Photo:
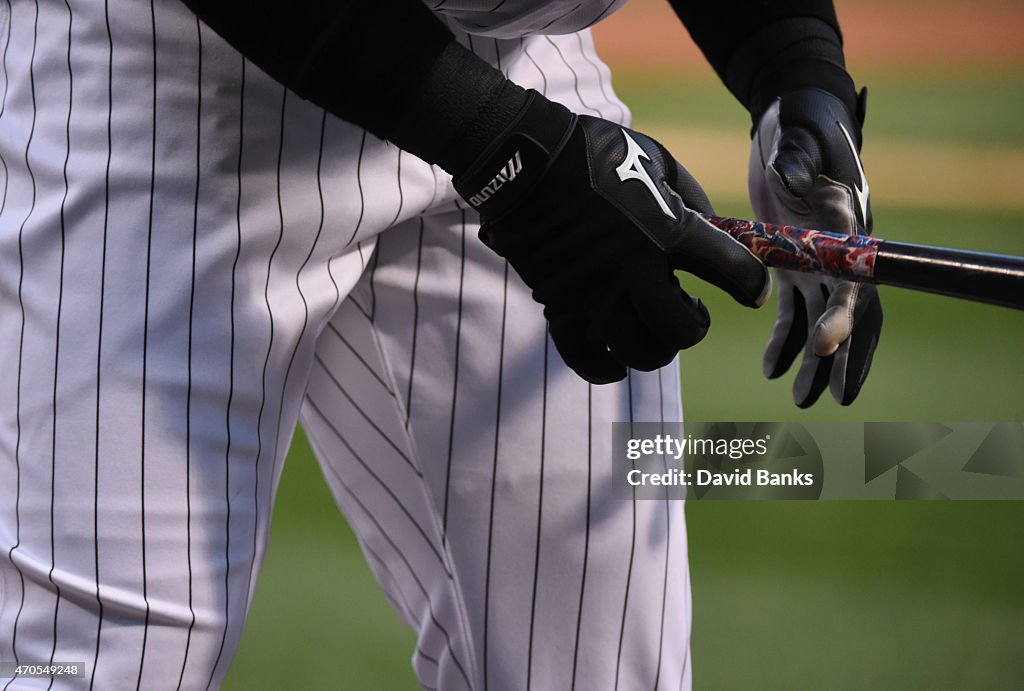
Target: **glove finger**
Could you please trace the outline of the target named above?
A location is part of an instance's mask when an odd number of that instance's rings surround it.
[[[722,289],[742,305],[750,307],[760,307],[767,299],[771,291],[771,276],[764,264],[745,247],[723,231],[718,230],[698,214],[689,213],[674,246],[670,248],[673,267],[686,271]]]
[[[549,328],[551,337],[559,354],[565,363],[582,378],[593,384],[607,384],[622,380],[626,375],[626,368],[611,355],[605,346],[592,340],[589,333],[589,324],[585,318],[573,316],[551,319]]]
[[[706,336],[711,322],[710,315],[702,302],[697,298],[692,297],[681,288],[673,274],[669,272],[664,283],[654,286],[646,286],[641,282],[629,283],[629,297],[634,309],[644,327],[650,332],[656,334],[657,340],[675,351],[689,348],[697,344]]]
[[[611,356],[617,361],[631,368],[643,371],[651,371],[668,364],[678,354],[679,348],[665,341],[660,331],[649,329],[640,318],[627,297],[620,294],[611,304],[607,304],[594,313],[592,322],[594,326],[596,338],[607,344]]]
[[[820,357],[814,353],[812,338],[805,339],[803,360],[793,384],[793,399],[798,407],[805,408],[817,401],[821,394],[829,385],[834,356]],[[824,312],[827,299],[827,289],[824,284],[819,284],[820,292],[813,285],[800,293],[805,303],[805,318],[807,324],[816,324]]]
[[[788,370],[807,342],[808,330],[806,307],[802,294],[796,286],[787,285],[780,288],[778,295],[778,316],[764,351],[762,363],[762,370],[765,377],[771,380],[780,377]]]
[[[795,404],[801,408],[806,408],[814,404],[818,399],[823,391],[829,386],[831,370],[833,366],[834,356],[830,356],[822,358],[815,355],[807,348],[799,371],[795,379],[792,391]]]
[[[882,307],[874,285],[860,284],[854,310],[854,326],[850,338],[840,346],[836,352],[833,372],[830,385],[833,398],[842,405],[850,405],[857,397],[869,372],[880,335],[883,319]]]
[[[613,329],[605,332],[610,353],[615,359],[631,368],[641,371],[654,371],[669,364],[678,353],[679,348],[669,347],[655,339],[650,331],[644,328],[634,313],[620,320],[623,328]]]

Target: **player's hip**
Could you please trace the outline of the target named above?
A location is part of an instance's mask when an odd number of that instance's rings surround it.
[[[204,196],[205,226],[231,225],[240,205],[259,209],[249,219],[276,235],[281,216],[318,226],[322,219],[342,241],[337,251],[424,211],[449,208],[458,200],[445,173],[299,98],[246,60],[176,0],[112,0],[108,8],[98,4],[31,3],[13,0],[1,31],[5,77],[0,108],[0,156],[4,188],[3,228],[12,229],[41,218],[57,218],[68,203],[94,206],[111,197],[149,218],[149,206],[186,209]],[[534,88],[578,111],[628,124],[629,112],[612,91],[609,71],[597,56],[589,31],[559,36],[531,36],[512,40],[459,36],[459,40],[525,87]]]

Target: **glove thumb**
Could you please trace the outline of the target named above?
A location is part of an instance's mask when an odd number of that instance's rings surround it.
[[[670,191],[675,197],[676,211],[684,217],[681,232],[675,233],[665,248],[670,253],[672,268],[689,272],[723,290],[744,306],[759,307],[766,301],[771,291],[771,276],[764,264],[745,247],[726,233],[716,228],[700,214],[714,214],[714,210],[700,186],[685,168],[677,163],[674,176],[670,180]]]
[[[772,286],[771,275],[764,264],[745,247],[726,233],[716,228],[699,214],[690,213],[678,240],[669,249],[673,267],[691,273],[723,290],[739,303],[748,307],[760,307],[770,295]]]

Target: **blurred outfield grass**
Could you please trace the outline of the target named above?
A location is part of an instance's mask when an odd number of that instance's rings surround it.
[[[688,504],[694,607],[693,659],[696,689],[1024,689],[1024,502],[709,502]],[[708,304],[715,321],[707,340],[682,359],[685,412],[694,420],[912,420],[961,421],[1024,420],[1024,313],[882,288],[887,323],[869,381],[856,405],[843,409],[826,399],[804,412],[791,405],[787,382],[767,382],[760,377],[760,351],[773,319],[773,308],[746,311],[698,280],[685,281]],[[1019,65],[917,69],[901,64],[871,66],[857,76],[872,86],[865,151],[878,235],[898,240],[1024,254],[1024,172],[1014,162],[1024,155],[1024,68]],[[336,512],[305,442],[298,434],[279,491],[270,548],[245,634],[224,688],[231,690],[295,689],[392,690],[417,688],[409,664],[414,639],[376,588],[352,536]],[[705,69],[681,71],[618,71],[614,86],[633,110],[636,126],[663,139],[705,185],[719,213],[750,215],[744,196],[746,116]],[[693,130],[739,141],[731,156],[690,156],[675,144],[691,142]],[[1002,189],[998,200],[971,203],[971,194],[910,194],[907,189],[950,189]],[[955,151],[954,165],[929,159],[915,168],[912,152]],[[1005,154],[1008,164],[988,167],[966,159],[971,155]],[[886,178],[885,171],[902,166],[918,172],[913,179]]]

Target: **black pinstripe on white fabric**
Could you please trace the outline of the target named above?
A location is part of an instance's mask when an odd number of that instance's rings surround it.
[[[671,505],[668,501],[670,497],[667,487],[665,493],[665,519],[666,533],[664,567],[664,574],[662,584],[662,591],[660,621],[658,643],[658,653],[654,683],[654,688],[658,687],[661,674],[661,664],[663,653],[665,615],[666,603],[668,595],[669,575],[669,561],[671,546]],[[661,371],[658,375],[659,409],[661,428],[663,434],[667,431],[665,427],[664,394],[664,385]],[[667,460],[665,458],[665,468],[668,472]]]
[[[0,71],[3,75],[3,90],[0,96],[0,120],[2,120],[6,108],[8,87],[7,62],[7,54],[10,44],[10,26],[9,21],[3,32],[4,37],[3,42],[3,48],[0,54]],[[8,181],[8,168],[6,159],[0,154],[0,166],[3,170],[2,192],[0,192],[0,214],[2,214],[7,201]],[[4,0],[8,18],[10,15],[11,8],[10,0]]]
[[[142,626],[142,638],[136,685],[137,690],[141,687],[147,649],[151,609],[148,593],[146,512],[146,460],[147,402],[149,335],[153,256],[152,250],[157,154],[158,147],[157,120],[158,89],[160,78],[157,61],[156,10],[154,0],[149,1],[149,14],[151,33],[151,98],[150,162],[146,234],[143,331],[141,355],[141,374],[140,391],[141,409],[139,469],[139,495],[141,590],[144,607]]]
[[[238,285],[238,271],[242,248],[242,227],[241,214],[243,194],[243,145],[245,126],[246,60],[242,59],[239,63],[237,154],[235,173],[235,197],[233,226],[235,243],[231,261],[229,298],[228,371],[227,394],[224,409],[224,452],[223,456],[226,526],[230,526],[230,499],[227,493],[230,483],[229,471],[232,454],[233,440],[231,416],[235,393],[236,371],[235,356],[237,316],[235,309]],[[260,477],[257,471],[253,481],[253,516],[251,571],[255,568],[259,547],[258,543],[260,511]],[[187,654],[191,640],[191,636],[186,642],[186,655],[183,660],[177,688],[182,687],[187,667]],[[246,583],[246,601],[249,600],[253,576],[252,572]],[[218,656],[221,656],[226,636],[222,636],[218,645]]]
[[[610,72],[597,57],[592,44],[589,40],[585,43],[583,35],[576,34],[577,45],[581,59],[589,66],[593,68],[596,74],[596,81],[599,86],[601,94],[605,101],[613,106],[617,115],[616,120],[623,123],[630,122],[630,117],[621,101],[611,96],[608,87],[611,79]]]
[[[420,313],[419,306],[419,282],[422,263],[422,257],[424,225],[421,217],[419,224],[417,255],[415,275],[412,288],[413,308],[413,316],[410,352],[410,360],[407,392],[405,402],[405,426],[408,428],[412,413],[411,406],[413,388],[415,379],[416,353],[416,347]]]
[[[546,328],[544,336],[546,344],[543,357],[543,370],[541,388],[540,438],[539,461],[537,475],[537,516],[533,568],[532,593],[530,601],[529,636],[526,670],[526,689],[530,689],[532,685],[533,657],[535,640],[534,636],[538,601],[537,596],[540,572],[541,551],[543,532],[543,517],[548,417],[547,405],[548,399],[548,378],[551,346],[549,342],[550,334]]]
[[[578,496],[579,530],[570,543],[560,543],[546,526],[560,524],[557,510],[550,522],[547,514],[548,500],[535,501],[530,505],[517,502],[522,516],[532,515],[534,519],[517,527],[508,525],[508,477],[502,478],[502,472],[520,473],[533,462],[523,451],[523,442],[536,448],[539,462],[541,446],[529,441],[533,433],[525,432],[517,420],[530,405],[524,405],[524,391],[543,391],[543,382],[538,379],[536,388],[522,381],[524,371],[530,371],[530,366],[523,363],[522,343],[515,338],[533,330],[538,324],[525,316],[533,311],[528,293],[515,281],[515,307],[510,307],[504,286],[508,275],[506,266],[501,262],[490,265],[483,252],[467,248],[463,256],[462,211],[428,216],[422,229],[419,221],[391,231],[381,239],[375,264],[373,287],[378,306],[373,333],[357,343],[348,338],[357,332],[358,325],[369,321],[357,308],[344,306],[322,338],[318,355],[325,363],[336,362],[330,368],[334,379],[340,382],[351,380],[359,387],[360,377],[373,382],[382,399],[379,406],[393,408],[391,426],[382,425],[380,417],[347,413],[351,405],[326,404],[319,393],[321,387],[314,382],[310,392],[309,404],[315,407],[304,421],[329,475],[345,480],[347,489],[336,489],[335,493],[366,545],[388,565],[388,552],[373,544],[372,531],[365,527],[364,509],[373,512],[376,525],[389,526],[392,540],[415,524],[406,511],[413,512],[420,506],[441,516],[446,486],[449,505],[448,543],[445,553],[450,553],[456,572],[448,583],[437,581],[434,589],[424,580],[424,585],[432,592],[447,592],[449,597],[461,599],[469,619],[469,630],[476,643],[481,679],[477,685],[481,688],[504,688],[521,682],[539,688],[591,688],[614,684],[614,665],[593,671],[593,657],[599,655],[614,660],[620,640],[624,640],[622,662],[622,688],[633,688],[642,669],[647,669],[647,681],[639,686],[653,688],[658,671],[659,646],[663,641],[674,646],[685,646],[685,621],[688,614],[679,603],[668,606],[674,594],[666,588],[666,562],[663,542],[637,556],[634,570],[638,578],[643,568],[643,584],[632,585],[630,607],[618,607],[612,626],[596,637],[605,641],[604,652],[591,634],[590,618],[608,610],[609,593],[617,593],[620,603],[626,590],[629,550],[633,532],[630,517],[633,507],[627,502],[615,502],[625,514],[619,528],[626,531],[623,541],[611,540],[604,533],[597,543],[602,562],[612,559],[621,561],[620,574],[609,583],[603,569],[591,572],[589,565],[591,543],[591,472],[590,451],[597,437],[600,455],[607,447],[602,432],[608,420],[620,415],[628,419],[629,407],[606,406],[617,397],[605,387],[601,387],[601,411],[595,432],[590,410],[591,388],[574,379],[577,392],[571,398],[581,395],[584,405],[578,408],[584,432],[578,435],[581,453],[572,455],[579,464],[580,480]],[[353,488],[346,479],[353,471],[341,450],[332,450],[332,445],[340,444],[345,450],[355,445],[355,439],[366,438],[367,448],[377,448],[374,472],[382,479],[406,465],[396,453],[380,453],[390,445],[380,433],[388,429],[409,429],[411,437],[408,442],[416,451],[417,465],[422,471],[426,486],[430,488],[434,499],[426,504],[411,502],[396,513],[385,505],[365,500],[357,512],[345,505],[347,496],[370,497],[370,488]],[[551,627],[549,616],[550,604],[541,597],[546,584],[552,582],[546,568],[558,563],[564,568],[564,551],[558,547],[578,550],[578,570],[574,570],[570,614],[564,619],[570,624],[568,640],[576,641],[562,665],[553,665],[549,658]],[[471,349],[460,356],[459,367],[479,382],[482,370],[503,372],[493,387],[476,386],[474,393],[460,386],[456,414],[457,419],[469,418],[469,422],[454,425],[454,438],[460,441],[452,445],[450,382],[454,381],[454,341],[460,314],[464,325],[475,325],[471,335],[463,334],[463,344]],[[661,377],[673,378],[671,370],[666,373],[634,376],[637,413],[655,421],[677,416],[671,412],[678,404],[678,398],[663,389]],[[447,323],[450,329],[442,335],[427,331],[416,340],[416,377],[419,382],[423,372],[435,376],[413,390],[413,395],[395,396],[392,391],[407,391],[408,378],[412,372],[411,333],[417,312],[434,315],[434,319],[419,318],[421,324]],[[466,462],[480,466],[479,502],[472,518],[465,513],[468,505],[454,498],[465,497],[463,476]],[[473,277],[481,268],[481,260],[490,266],[487,270],[500,280],[501,289],[493,291],[493,298],[478,291],[459,297],[459,276],[463,275],[467,285],[481,286],[483,279]],[[640,622],[648,622],[651,646],[648,663],[637,672],[637,646],[625,644]],[[573,436],[566,433],[567,411],[543,414],[543,401],[536,401],[538,416],[527,428],[539,433],[547,419],[558,419],[557,444],[563,444]],[[434,602],[438,620],[449,623],[443,626],[457,650],[463,650],[456,602],[450,605],[448,616],[441,613],[442,603]],[[507,615],[516,602],[521,603],[523,645],[521,658],[509,657],[506,638],[515,634],[516,624]],[[521,600],[517,600],[508,579],[518,577],[506,573],[509,565],[506,558],[511,552],[513,560],[528,568]],[[656,520],[662,527],[660,533],[665,535],[666,505],[655,502],[643,506],[645,533]],[[419,669],[424,686],[445,688],[444,660],[439,668]],[[409,621],[421,633],[421,647],[437,646],[436,631],[425,630],[421,621]],[[473,543],[479,538],[480,563],[470,563],[465,554],[467,532]],[[502,329],[503,324],[514,329],[513,362],[516,368],[509,374],[506,349],[509,332]],[[607,469],[600,468],[601,513],[606,512],[610,504],[605,480]],[[359,299],[370,292],[370,279],[364,276],[362,288],[357,287],[351,298]],[[671,634],[662,634],[662,608],[674,623]],[[486,446],[482,439],[460,435],[462,429],[485,430]],[[383,587],[403,587],[400,579],[381,576]],[[541,380],[546,349],[530,350],[538,358]],[[535,673],[512,683],[510,674],[520,675],[532,665]],[[553,489],[554,496],[561,502],[572,499],[572,495]],[[481,411],[491,410],[489,426],[479,423]],[[522,543],[508,541],[511,534],[533,536]],[[531,472],[533,493],[538,494],[539,474]],[[364,460],[353,463],[357,468],[367,461],[367,452],[360,450],[357,454]],[[673,562],[669,564],[674,577],[678,577],[681,564]],[[478,329],[491,335],[494,347],[490,347]],[[565,684],[552,681],[552,675],[564,674]],[[414,284],[419,286],[417,299],[413,301],[410,290]],[[565,397],[567,389],[561,382],[555,390]],[[507,423],[518,429],[506,435],[503,431]],[[534,641],[530,646],[530,623],[533,619]],[[512,384],[514,394],[506,395],[505,384]],[[521,661],[513,672],[509,659]],[[443,289],[447,308],[438,302]],[[473,584],[477,567],[479,571],[479,586]],[[678,662],[676,658],[671,667],[674,679]],[[506,444],[512,455],[502,459]],[[400,571],[400,565],[388,567],[392,573]],[[491,316],[485,318],[479,310],[488,310]],[[392,600],[401,601],[401,595],[391,594]],[[552,455],[562,463],[563,453]],[[409,546],[400,550],[403,555],[409,554]],[[437,570],[438,577],[447,578],[442,570]],[[481,398],[491,401],[486,405],[481,404]],[[356,476],[367,474],[363,467]],[[580,589],[580,583],[587,583],[587,589]],[[455,455],[448,463],[450,449]],[[345,444],[336,441],[339,433]],[[424,371],[422,363],[432,363]],[[545,557],[556,553],[562,558]],[[410,600],[412,595],[407,592],[404,599]],[[347,334],[343,342],[338,334]],[[384,382],[395,382],[385,388]],[[414,412],[406,414],[407,406]],[[538,323],[543,333],[543,321]],[[462,591],[451,591],[460,586]]]
[[[358,154],[356,162],[356,176],[357,194],[359,201],[359,213],[358,218],[352,228],[352,232],[346,243],[346,247],[352,244],[361,229],[365,211],[365,195],[362,183],[362,163],[365,150],[368,133],[364,130],[360,136],[360,141]]]
[[[587,399],[587,457],[586,490],[583,550],[579,591],[579,602],[577,610],[572,662],[571,689],[575,689],[577,685],[582,619],[586,590],[587,573],[589,562],[593,490],[593,395],[592,386],[588,386]]]
[[[62,595],[60,585],[53,577],[57,567],[56,556],[56,534],[57,528],[55,519],[56,505],[57,461],[58,393],[61,355],[62,315],[65,308],[65,271],[67,251],[67,203],[69,191],[68,166],[71,154],[71,124],[73,115],[74,91],[74,74],[71,63],[73,15],[69,4],[64,2],[68,15],[68,24],[66,48],[66,64],[68,80],[68,101],[67,114],[64,126],[64,154],[62,168],[63,192],[59,207],[59,223],[60,251],[56,317],[54,327],[54,354],[52,398],[51,452],[50,517],[50,569],[47,575],[56,597],[53,618],[52,644],[48,664],[52,664],[57,649],[58,633],[58,619]]]
[[[25,173],[30,183],[31,191],[29,207],[18,227],[17,253],[18,257],[18,281],[17,285],[18,335],[15,400],[15,423],[16,437],[14,447],[15,494],[14,505],[15,540],[8,550],[8,560],[17,575],[19,583],[19,603],[11,625],[10,650],[15,661],[20,662],[18,647],[18,630],[25,603],[25,572],[15,559],[15,553],[22,546],[22,434],[22,400],[26,326],[27,321],[23,288],[25,276],[24,237],[26,225],[34,213],[37,197],[37,184],[29,155],[37,123],[38,111],[35,86],[35,60],[38,38],[39,5],[35,2],[32,24],[32,39],[28,69],[29,88],[31,96],[31,122],[23,152]],[[9,4],[7,45],[13,35],[14,19],[12,9]],[[7,73],[7,54],[5,50],[5,116],[10,77]],[[10,589],[5,587],[4,605],[7,609]],[[10,687],[14,678],[4,685],[4,691]],[[8,174],[5,178],[5,190],[11,170],[7,169]],[[5,211],[9,213],[5,194]]]
[[[342,478],[334,472],[332,466],[327,467],[336,482],[336,486],[340,487],[354,504],[359,507],[368,520],[374,525],[380,537],[384,539],[404,565],[411,578],[421,593],[429,615],[429,622],[425,623],[440,633],[445,638],[445,648],[466,687],[471,687],[470,681],[455,649],[448,631],[441,623],[431,601],[429,591],[419,576],[422,563],[414,564],[375,517],[374,512],[368,509],[365,503],[361,501],[358,494],[352,491]],[[341,433],[333,427],[324,413],[311,399],[307,399],[310,409],[330,427],[336,438],[356,460],[366,467],[365,463],[345,440]],[[379,566],[387,565],[387,561],[379,560],[375,563]],[[444,563],[438,555],[439,562]]]
[[[106,101],[106,153],[104,165],[104,192],[99,291],[99,299],[96,342],[95,393],[94,459],[93,484],[93,545],[96,610],[96,624],[95,647],[93,651],[89,673],[89,690],[94,689],[100,654],[100,647],[105,611],[100,588],[101,580],[99,538],[100,476],[100,443],[102,423],[102,377],[103,327],[105,310],[108,243],[108,234],[110,222],[110,178],[111,172],[113,92],[113,41],[110,29],[109,0],[104,1],[104,26],[107,42]]]
[[[189,650],[196,620],[194,604],[192,545],[191,477],[192,471],[192,416],[191,412],[193,389],[193,355],[195,328],[195,297],[197,258],[197,247],[199,228],[199,204],[202,179],[202,90],[203,62],[201,25],[197,19],[196,28],[197,69],[196,74],[196,140],[194,201],[192,223],[192,255],[189,294],[187,349],[187,384],[185,408],[185,451],[186,559],[188,582],[188,598],[189,622],[184,647],[183,658],[177,686],[180,690],[188,661]]]
[[[631,506],[632,517],[630,543],[628,551],[628,564],[626,580],[622,599],[621,616],[616,654],[616,660],[614,682],[614,689],[619,689],[620,683],[627,614],[629,605],[636,552],[637,508],[635,487],[631,487],[631,493],[632,497]],[[629,371],[626,379],[629,403],[629,414],[630,436],[634,435],[634,424],[639,420],[636,420],[633,388],[633,372]]]
[[[351,522],[385,594],[419,637],[412,664],[424,689],[613,688],[688,686],[689,598],[681,506],[662,502],[622,502],[609,494],[609,422],[632,418],[671,421],[679,413],[674,371],[632,375],[628,384],[593,388],[570,373],[555,355],[537,306],[515,274],[476,240],[476,218],[458,203],[444,173],[294,97],[223,43],[175,0],[39,3],[35,0],[4,0],[0,153],[4,175],[0,214],[0,355],[13,366],[0,373],[0,653],[22,662],[86,660],[88,673],[67,688],[215,689],[228,671],[262,561],[277,480],[299,409],[334,495]],[[627,118],[587,35],[460,39],[515,79],[584,112]],[[610,11],[604,2],[559,5],[555,24]],[[447,20],[456,25],[467,3],[451,0]],[[509,0],[498,13],[529,5]]]
[[[466,211],[460,211],[460,264],[458,282],[458,302],[456,310],[453,361],[451,384],[452,388],[451,403],[451,412],[449,418],[449,428],[442,517],[442,531],[444,540],[447,540],[450,489],[455,439],[455,429],[459,384],[460,351],[462,340],[463,301],[465,284],[466,244]]]
[[[501,323],[497,359],[497,383],[494,428],[494,448],[492,464],[489,502],[484,591],[482,650],[483,684],[486,689],[488,682],[488,664],[490,656],[488,648],[490,619],[489,614],[491,597],[490,593],[494,530],[494,510],[497,487],[499,453],[501,433],[502,399],[502,390],[505,366],[505,341],[508,322],[508,292],[510,267],[506,261],[504,268],[502,294]]]

